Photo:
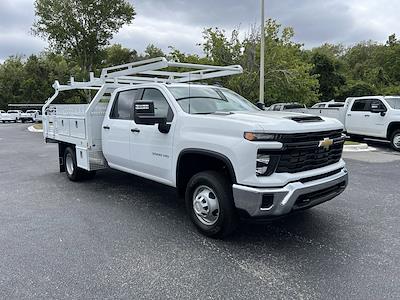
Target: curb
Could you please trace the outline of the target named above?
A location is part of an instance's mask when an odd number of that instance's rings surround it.
[[[43,133],[43,131],[44,130],[40,129],[39,130],[34,128],[34,126],[30,126],[29,128],[28,126],[28,131],[38,133]]]
[[[344,152],[364,152],[375,151],[376,149],[372,147],[369,147],[368,144],[362,143],[363,144],[353,145],[345,145],[344,148]]]

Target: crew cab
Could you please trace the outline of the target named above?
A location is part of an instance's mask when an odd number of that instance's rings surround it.
[[[352,138],[358,140],[364,138],[373,138],[382,139],[390,141],[392,148],[397,151],[400,151],[400,96],[366,96],[368,97],[348,98],[343,108],[333,108],[311,109],[306,112],[320,116],[324,116],[338,119],[343,124],[348,135]]]
[[[344,140],[342,124],[338,120],[293,113],[262,111],[238,94],[228,89],[216,86],[192,83],[203,80],[242,73],[241,66],[220,67],[169,62],[164,57],[105,69],[98,79],[91,73],[90,82],[78,83],[72,77],[68,86],[55,83],[56,94],[43,106],[44,135],[46,142],[57,143],[61,172],[65,172],[70,180],[75,181],[92,178],[96,171],[108,167],[155,181],[176,188],[178,194],[184,197],[189,216],[199,231],[208,236],[223,237],[233,232],[241,219],[269,220],[289,215],[333,199],[344,191],[348,182],[348,174],[342,156]],[[67,102],[71,92],[85,90],[86,94],[95,91],[93,99],[87,104],[52,104]],[[184,72],[177,72],[176,68],[183,68]],[[174,68],[173,72],[164,69]]]

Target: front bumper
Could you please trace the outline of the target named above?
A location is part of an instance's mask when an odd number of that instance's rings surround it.
[[[255,218],[271,218],[283,216],[295,211],[306,209],[330,200],[341,194],[345,189],[348,183],[348,173],[346,168],[343,168],[336,173],[319,179],[308,181],[307,179],[290,183],[281,188],[257,188],[234,184],[233,187],[233,193],[235,205],[246,217]]]

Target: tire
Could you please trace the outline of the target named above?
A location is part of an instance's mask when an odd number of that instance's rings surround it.
[[[400,128],[399,130],[395,130],[392,135],[390,140],[392,148],[396,151],[399,151],[400,153]]]
[[[235,230],[238,224],[238,217],[236,209],[234,205],[232,191],[232,185],[223,174],[213,171],[206,171],[194,175],[190,180],[187,186],[185,196],[185,202],[187,211],[193,223],[201,233],[209,237],[218,238],[222,238],[227,236]]]
[[[74,182],[80,181],[84,179],[85,179],[86,172],[82,169],[77,166],[76,157],[76,155],[74,149],[70,147],[69,147],[65,149],[64,157],[65,169],[68,179]]]

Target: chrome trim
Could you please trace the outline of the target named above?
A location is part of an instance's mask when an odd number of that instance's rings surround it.
[[[348,181],[348,173],[346,168],[343,168],[340,172],[331,176],[313,181],[304,183],[298,182],[289,183],[284,188],[257,188],[234,184],[233,187],[233,193],[235,206],[239,209],[245,211],[251,217],[275,217],[289,214],[292,210],[296,201],[300,196],[329,188],[342,183],[347,187]],[[274,205],[268,210],[261,208],[262,202],[262,198],[264,194],[274,194]],[[343,190],[333,196],[331,195],[323,196],[319,199],[313,202],[316,205],[334,198],[344,191]]]

